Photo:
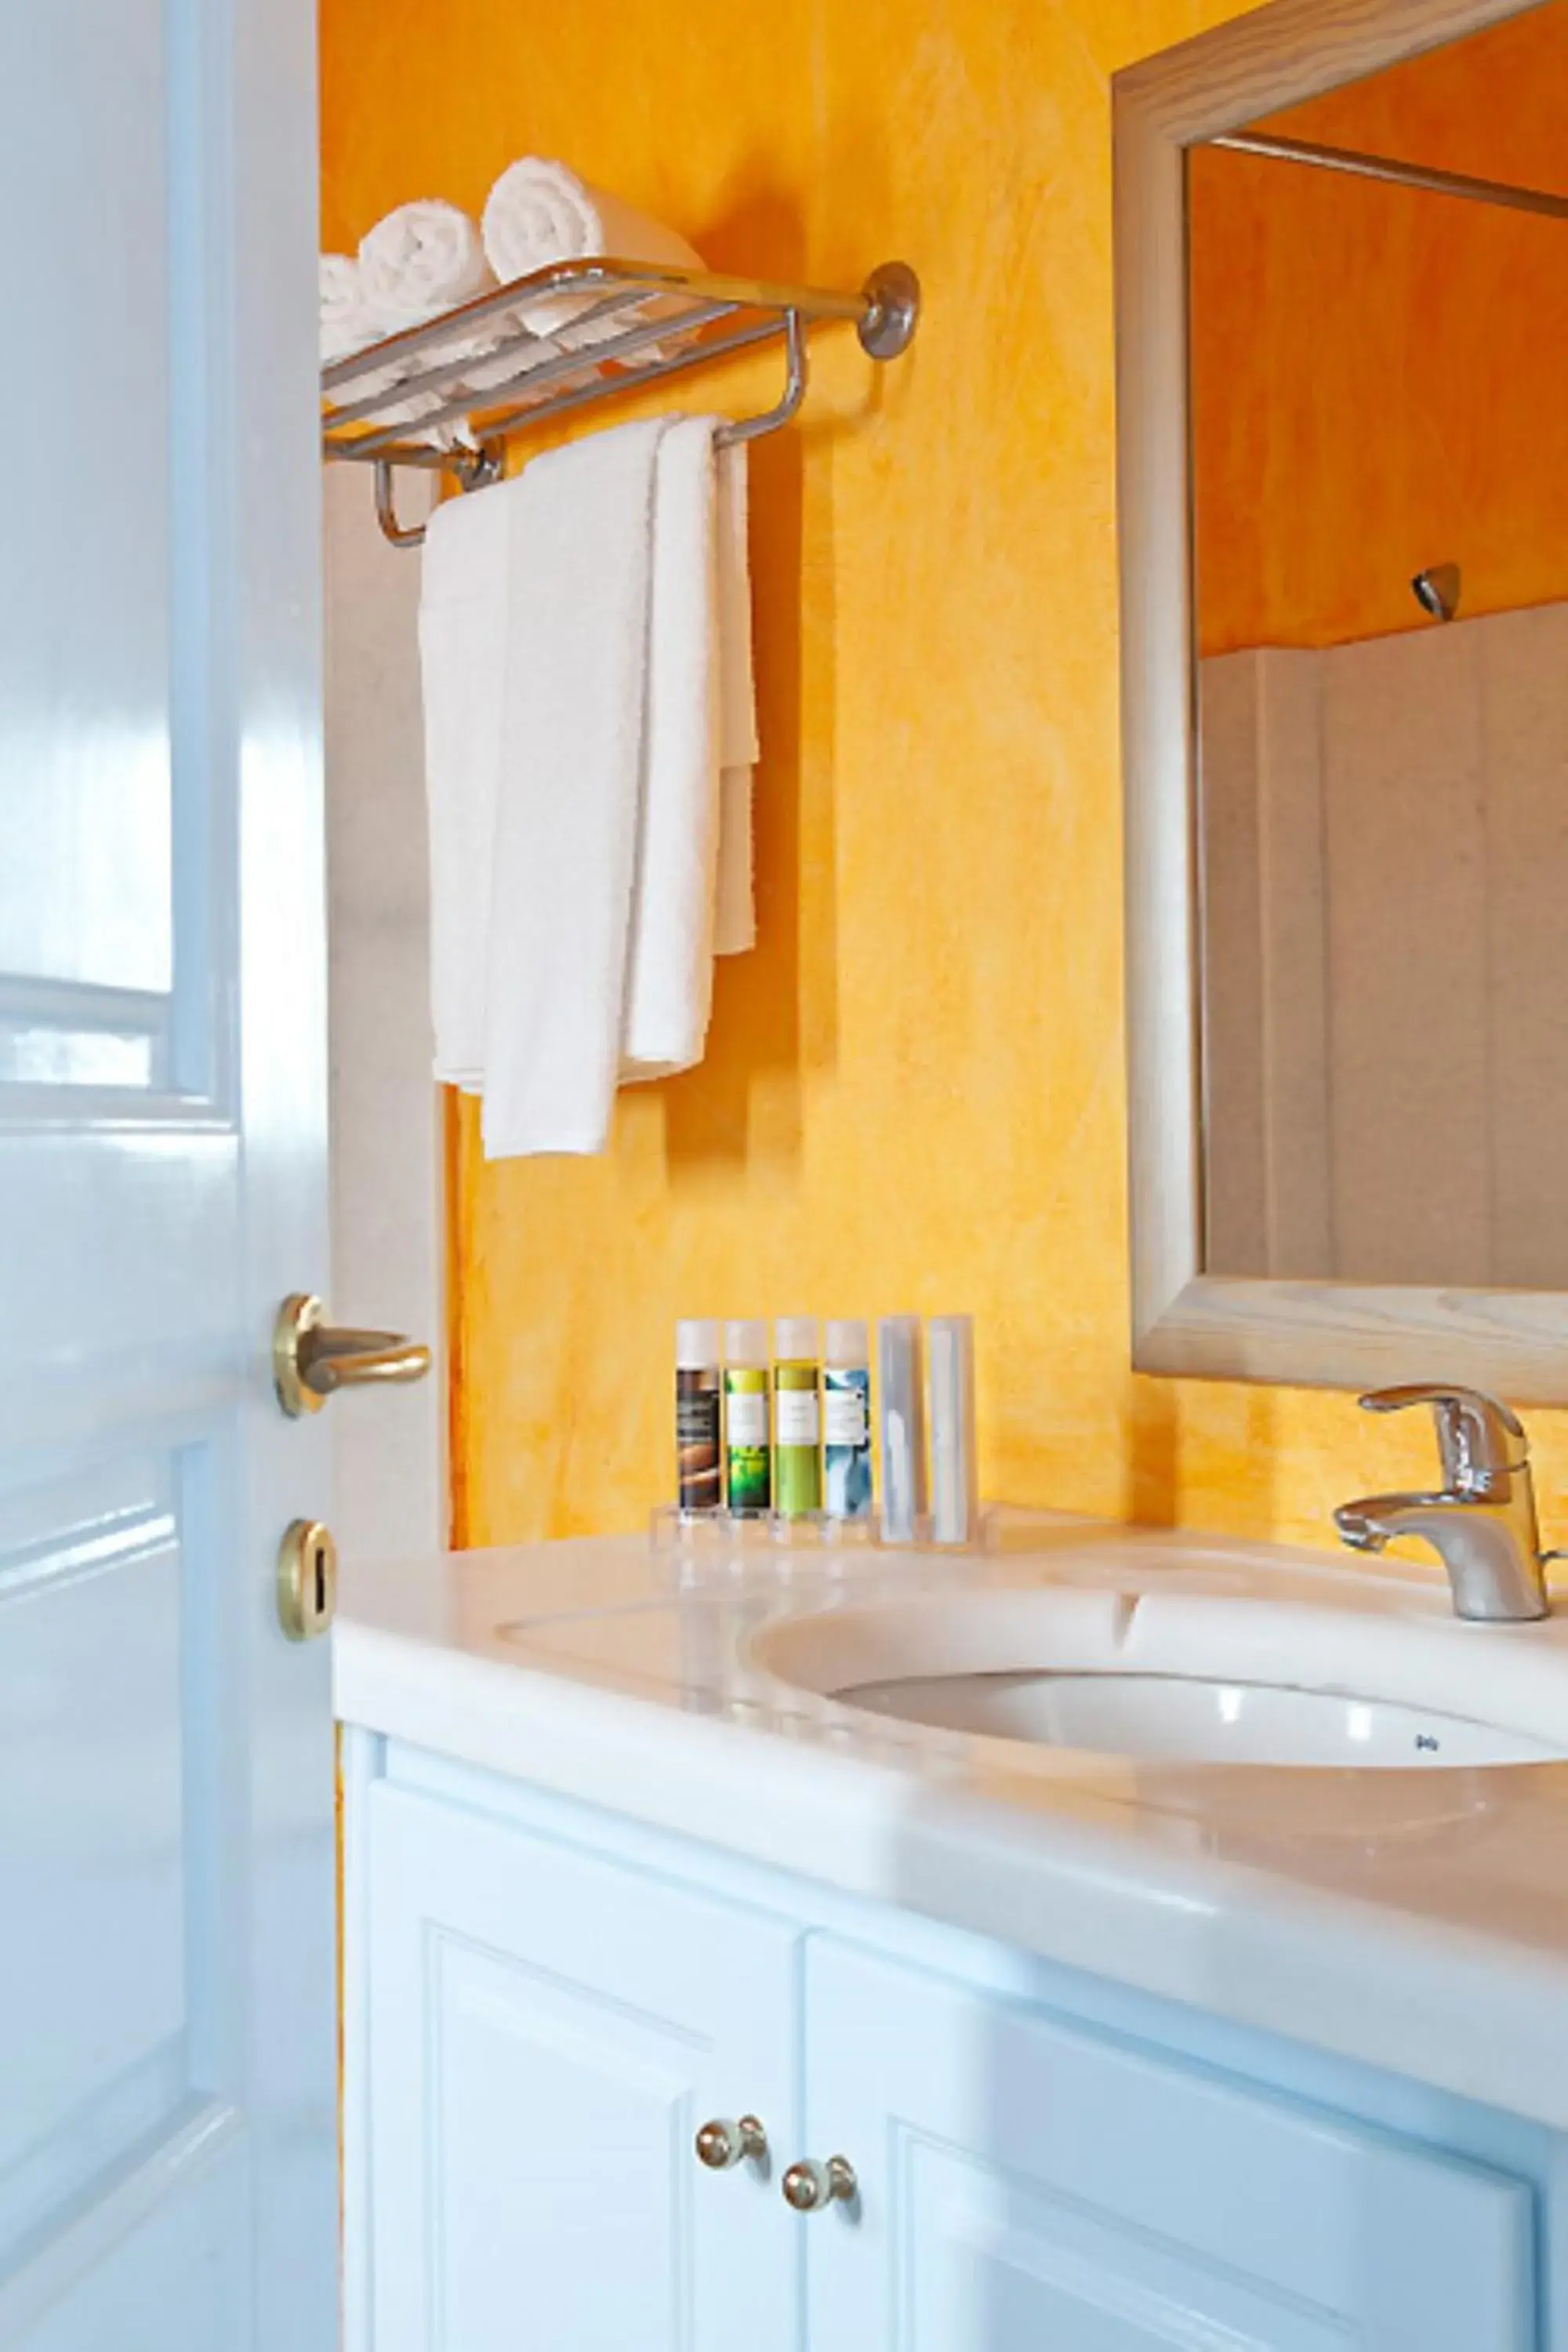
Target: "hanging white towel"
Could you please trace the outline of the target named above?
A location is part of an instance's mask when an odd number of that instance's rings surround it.
[[[748,458],[744,444],[731,444],[717,449],[716,568],[721,692],[721,770],[719,848],[713,946],[718,955],[745,952],[755,946],[752,810],[753,772],[760,753],[756,718],[749,558]]]
[[[597,1152],[605,1148],[620,1060],[638,826],[646,706],[655,475],[664,420],[626,425],[536,459],[521,477],[509,534],[506,682],[489,949],[482,1129],[486,1156]]]
[[[622,1041],[622,1076],[631,1079],[660,1077],[691,1066],[701,1057],[710,1015],[720,811],[721,687],[714,435],[718,419],[699,417],[670,422],[659,443],[655,477],[638,842]]]
[[[511,163],[494,184],[483,212],[481,226],[486,257],[498,279],[504,284],[557,262],[606,257],[701,270],[701,258],[680,235],[607,192],[590,185],[561,162],[528,156]],[[529,304],[528,320],[542,334],[556,337],[571,348],[605,341],[641,320],[655,319],[670,306],[652,297],[595,321],[585,317],[601,297],[593,291],[548,297]],[[658,356],[658,343],[646,348],[644,356]]]
[[[515,478],[478,494],[449,499],[437,508],[426,525],[419,622],[429,832],[431,985],[437,1078],[478,1092],[484,1068],[486,994],[492,875],[494,868],[508,644],[508,552],[512,519],[524,501],[523,478]]]
[[[537,460],[520,478],[439,508],[427,530],[421,618],[430,823],[433,1012],[438,1078],[483,1094],[486,1156],[602,1150],[607,1139],[616,1084],[689,1068],[703,1053],[711,1006],[712,960],[727,919],[733,951],[751,942],[750,764],[756,751],[744,540],[744,453],[716,451],[714,417],[628,425]]]

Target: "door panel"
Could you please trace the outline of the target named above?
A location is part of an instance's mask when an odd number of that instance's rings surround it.
[[[1532,2193],[1526,2184],[1332,2117],[852,1949],[825,1942],[811,1947],[806,1984],[807,2128],[813,2154],[847,2156],[861,2182],[858,2210],[837,2207],[805,2221],[812,2352],[844,2352],[870,2344],[896,2352],[1131,2352],[1226,2346],[1238,2352],[1530,2352],[1535,2342]]]
[[[471,1817],[376,1783],[370,1792],[370,2129],[375,2352],[512,2352],[521,2343],[587,2352],[796,2352],[795,2244],[776,2179],[793,2147],[796,1932],[790,1924]],[[699,2166],[692,2142],[704,2121],[754,2111],[769,2131],[773,2161],[713,2174]]]
[[[277,1541],[289,1518],[328,1509],[325,1433],[284,1425],[268,1389],[269,1318],[284,1293],[325,1286],[324,1014],[320,732],[319,463],[314,436],[314,24],[306,0],[56,0],[0,13],[0,203],[18,224],[5,295],[15,364],[0,382],[0,426],[11,455],[0,614],[0,2342],[21,2352],[327,2352],[336,2326],[331,1718],[327,1656],[284,1642],[273,1599]]]
[[[145,0],[109,12],[96,0],[56,0],[48,11],[9,10],[0,41],[1,175],[12,218],[29,224],[6,267],[11,348],[41,362],[10,371],[3,396],[8,444],[19,456],[7,488],[8,561],[0,573],[0,642],[13,649],[5,663],[6,794],[16,835],[7,888],[7,972],[10,979],[167,994],[173,981],[171,479],[174,335],[201,335],[202,286],[174,272],[169,48],[190,30]]]
[[[251,2344],[254,2315],[249,2282],[217,2260],[192,2263],[192,2245],[220,2248],[243,2240],[247,2227],[246,2207],[254,2184],[244,2139],[226,2126],[200,2120],[175,2142],[164,2141],[163,2174],[139,2168],[98,2200],[83,2222],[55,2239],[48,2254],[0,2293],[0,2341],[24,2341],[29,2352],[79,2352],[86,2345],[114,2352],[166,2352],[169,2346]]]
[[[0,2117],[0,2257],[16,2255],[32,2230],[178,2110],[186,2095],[181,1570],[174,1464],[149,1457],[98,1465],[96,1475],[12,1494],[0,1509],[12,1538],[0,1554],[0,1587],[6,1594],[7,1770],[0,1786],[0,1846],[6,1857],[7,1912],[26,1932],[0,1937],[0,2018],[27,2020],[8,2059]]]

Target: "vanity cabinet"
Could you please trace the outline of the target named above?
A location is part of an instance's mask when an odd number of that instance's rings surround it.
[[[853,2154],[861,2195],[858,2212],[829,2208],[813,2226],[806,2284],[810,2352],[1150,2352],[1177,2347],[1242,2352],[1533,2352],[1531,2193],[1526,2183],[1407,2145],[1137,2046],[1088,2034],[1047,2015],[907,1968],[877,1954],[824,1940],[808,1956],[805,2007],[805,2116],[810,2145]]]
[[[1536,2311],[1538,2182],[1362,2117],[1331,2112],[1187,2053],[1001,1990],[993,1977],[930,1966],[931,1927],[866,1904],[852,1925],[807,1886],[545,1800],[530,1820],[528,1791],[415,1757],[399,1775],[396,1748],[384,1770],[353,1776],[349,1792],[348,2352],[1545,2352]],[[769,2154],[710,2171],[694,2152],[700,2126],[750,2113],[765,2126]],[[853,2166],[858,2192],[800,2213],[781,2194],[787,2167],[836,2157]]]
[[[371,2323],[361,2340],[380,2352],[796,2352],[797,2247],[770,2167],[745,2160],[728,2171],[707,2172],[692,2153],[700,2125],[755,2109],[787,2137],[794,2123],[797,1932],[791,1922],[681,1888],[378,1783],[370,1790],[363,2015],[367,2028]]]

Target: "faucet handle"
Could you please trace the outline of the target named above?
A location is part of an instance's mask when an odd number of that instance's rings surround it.
[[[1363,1394],[1359,1400],[1362,1409],[1382,1414],[1425,1403],[1433,1410],[1445,1484],[1460,1492],[1493,1476],[1524,1469],[1529,1451],[1522,1424],[1508,1406],[1480,1391],[1455,1385],[1409,1384],[1381,1389]]]

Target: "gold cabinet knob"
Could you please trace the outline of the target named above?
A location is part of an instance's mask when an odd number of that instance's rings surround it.
[[[710,2170],[726,2171],[744,2160],[763,2161],[769,2153],[765,2129],[757,2117],[746,2115],[732,2122],[718,2118],[705,2123],[695,2136],[695,2148],[699,2160]]]
[[[327,1326],[321,1299],[308,1294],[293,1294],[283,1302],[275,1323],[273,1339],[273,1381],[280,1407],[289,1418],[318,1412],[328,1397],[342,1388],[380,1382],[407,1382],[422,1379],[431,1368],[430,1349],[395,1332]]]
[[[786,2202],[796,2211],[805,2214],[823,2210],[834,2202],[853,2203],[858,2196],[858,2177],[847,2159],[835,2155],[823,2163],[809,2159],[792,2164],[783,2176],[782,2191]]]

